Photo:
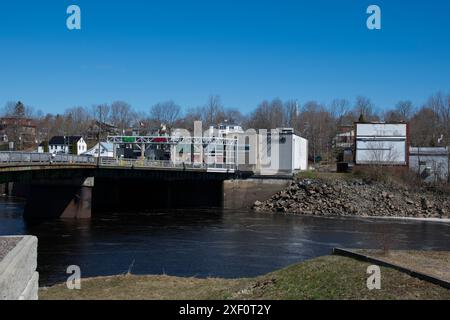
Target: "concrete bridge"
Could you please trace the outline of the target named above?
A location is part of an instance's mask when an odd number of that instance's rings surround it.
[[[66,155],[55,155],[43,153],[0,152],[0,183],[6,184],[7,194],[25,197],[27,201],[25,209],[25,218],[36,218],[62,217],[69,218],[90,218],[92,211],[113,210],[128,210],[170,207],[205,206],[221,206],[223,201],[223,184],[224,180],[250,176],[252,172],[239,172],[233,164],[175,163],[168,161],[153,161],[142,159],[111,159]]]

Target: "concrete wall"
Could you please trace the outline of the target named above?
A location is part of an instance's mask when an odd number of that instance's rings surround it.
[[[276,193],[286,188],[292,180],[288,179],[252,178],[254,179],[238,180],[225,180],[223,183],[223,193],[224,191],[223,204],[224,208],[229,209],[247,209],[251,207],[256,200],[263,201],[268,199]]]
[[[39,276],[36,271],[37,265],[37,245],[38,241],[36,237],[32,236],[24,236],[15,246],[13,249],[8,252],[0,262],[0,300],[38,300],[38,284]],[[0,237],[0,240],[6,237]]]

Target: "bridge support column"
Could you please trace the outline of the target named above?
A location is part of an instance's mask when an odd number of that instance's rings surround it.
[[[94,184],[94,177],[55,181],[44,181],[32,182],[24,211],[24,217],[28,219],[53,218],[66,218],[85,219],[91,217],[92,191]]]

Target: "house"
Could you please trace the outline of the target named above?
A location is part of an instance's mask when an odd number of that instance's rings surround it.
[[[13,149],[23,149],[28,148],[35,145],[36,141],[36,124],[33,119],[16,117],[4,117],[0,119],[0,142],[7,143],[12,143],[11,145]]]
[[[41,142],[38,146],[38,148],[37,152],[40,153],[45,153],[49,152],[48,142],[46,141]]]
[[[408,166],[409,158],[409,127],[407,123],[393,123],[371,122],[369,123],[355,123],[355,165],[371,165]]]
[[[410,154],[409,167],[411,171],[415,172],[426,182],[430,182],[447,181],[449,177],[449,151],[448,147],[410,147]]]
[[[90,145],[97,143],[98,139],[104,139],[109,135],[117,135],[121,132],[120,131],[117,127],[111,124],[94,120],[90,122],[90,124],[86,133],[86,138],[85,140],[90,143]]]
[[[346,149],[353,148],[355,140],[355,133],[354,126],[352,125],[343,125],[338,127],[338,132],[334,138],[333,141],[333,147],[339,149]]]
[[[49,153],[57,153],[72,154],[79,155],[87,151],[87,145],[82,136],[55,136],[50,139],[49,144]]]
[[[102,142],[98,143],[92,148],[83,153],[82,155],[86,155],[96,157],[107,157],[111,158],[114,157],[114,144],[112,143],[111,143]],[[99,144],[100,146],[100,151],[99,148]]]

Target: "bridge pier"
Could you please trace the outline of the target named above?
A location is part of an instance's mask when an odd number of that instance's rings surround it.
[[[24,218],[29,219],[56,218],[68,218],[85,219],[91,217],[92,191],[94,184],[94,177],[88,177],[86,178],[80,178],[54,181],[50,180],[33,181],[29,186],[28,194],[24,212]]]

